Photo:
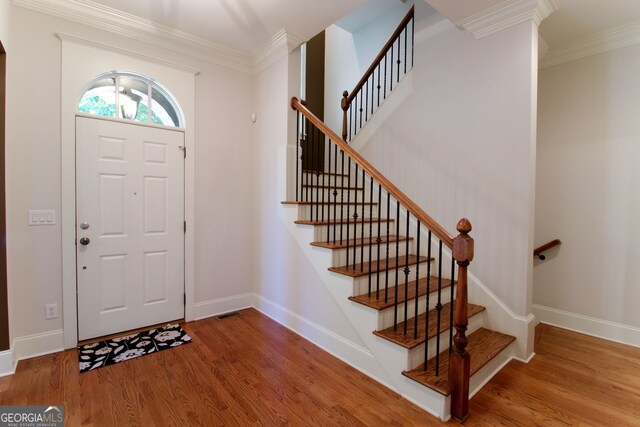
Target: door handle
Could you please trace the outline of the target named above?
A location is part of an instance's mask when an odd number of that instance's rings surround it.
[[[88,237],[84,237],[79,240],[79,243],[84,246],[88,245],[90,243],[90,239]]]

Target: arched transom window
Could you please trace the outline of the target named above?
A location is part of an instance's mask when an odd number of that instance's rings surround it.
[[[169,92],[161,85],[152,79],[139,74],[126,72],[118,72],[114,71],[97,76],[89,83],[78,104],[78,112],[95,115],[172,127],[185,127],[180,108]]]

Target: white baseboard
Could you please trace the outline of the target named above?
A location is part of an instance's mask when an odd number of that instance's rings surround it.
[[[8,350],[0,352],[0,377],[9,375],[14,374],[15,370],[14,369],[13,355],[11,350]]]
[[[18,361],[44,355],[52,353],[59,352],[64,350],[64,340],[63,329],[51,331],[17,338],[13,340],[12,346],[14,371]]]
[[[390,389],[395,390],[393,386],[382,380],[378,376],[373,374],[372,365],[377,364],[374,355],[367,349],[340,336],[318,324],[260,295],[255,294],[254,308],[270,318],[311,342],[317,346]]]
[[[194,320],[198,320],[252,307],[254,306],[254,293],[246,293],[198,303],[194,304]]]
[[[633,346],[640,347],[640,328],[595,318],[535,304],[532,307],[533,312],[540,322],[603,339]]]

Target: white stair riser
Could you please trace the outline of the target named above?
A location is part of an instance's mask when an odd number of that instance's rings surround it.
[[[375,289],[378,283],[378,276],[379,278],[379,286],[382,291],[385,287],[385,282],[388,276],[387,286],[390,288],[396,285],[396,269],[391,269],[388,271],[381,271],[378,273],[373,273],[371,279],[372,285],[372,289]],[[354,279],[354,295],[359,295],[368,292],[368,274]],[[427,271],[427,263],[426,261],[419,264],[419,277],[426,277]],[[404,266],[398,269],[398,282],[402,285],[405,281]],[[416,272],[416,264],[410,265],[409,282],[414,281]],[[381,268],[384,268],[385,262],[381,260]],[[435,272],[432,264],[432,276]]]
[[[407,370],[410,370],[415,368],[424,362],[424,352],[425,346],[422,344],[408,351]],[[468,328],[466,332],[467,337],[477,330],[484,326],[484,311],[469,318]],[[449,329],[439,335],[440,343],[440,352],[441,352],[449,348],[449,340],[450,338]],[[428,359],[435,357],[437,350],[437,337],[432,337],[428,343]],[[447,372],[443,372],[442,375],[447,375]]]
[[[334,219],[346,221],[347,217],[347,205],[342,205],[315,204],[311,205],[299,205],[299,220],[311,220],[313,214],[313,220],[321,220]],[[377,210],[374,206],[373,212],[370,212],[369,205],[365,205],[364,213],[361,205],[357,205],[358,218],[377,218]],[[352,221],[354,212],[354,205],[349,205],[349,217]]]
[[[360,222],[354,224],[351,220],[348,225],[345,218],[345,220],[341,225],[339,219],[337,224],[323,225],[318,225],[314,227],[314,241],[319,242],[327,241],[327,228],[329,228],[329,237],[331,241],[333,238],[335,228],[336,239],[339,240],[342,232],[342,238],[344,241],[347,237],[347,229],[349,239],[360,238],[364,232],[364,237],[377,237],[378,226],[377,228],[378,221],[373,221],[371,231],[369,227],[369,222],[365,222],[364,225]],[[386,235],[386,222],[381,222],[381,231],[382,235]]]
[[[394,325],[394,307],[392,306],[379,312],[378,326],[378,330],[382,330]],[[415,299],[412,299],[407,303],[407,317],[411,323],[415,316]],[[443,305],[449,303],[451,299],[450,296],[451,291],[449,287],[442,290],[441,299],[441,304]],[[418,316],[426,312],[426,295],[419,298],[418,303]],[[431,292],[429,300],[429,310],[435,309],[438,301],[437,292]],[[398,305],[398,315],[397,319],[398,323],[405,321],[404,312],[405,303],[403,302]],[[389,289],[390,294],[395,291],[395,287]],[[380,297],[384,298],[384,293],[382,292]],[[410,291],[409,296],[411,297],[412,293]]]
[[[348,252],[348,263],[353,263],[354,251],[356,256],[356,266],[362,261],[365,263],[371,260],[376,261],[380,258],[380,267],[383,267],[387,252],[387,246],[389,246],[389,254],[393,253],[395,257],[396,250],[395,243],[388,244],[382,242],[380,245],[379,257],[378,254],[378,245],[352,246],[353,239],[349,239],[351,243]],[[333,262],[332,266],[342,266],[347,264],[347,249],[345,248],[333,250]],[[400,256],[403,256],[407,253],[406,248],[406,241],[401,241],[398,248]],[[409,253],[412,253],[412,242],[409,240]],[[365,224],[365,228],[369,225]],[[377,268],[376,265],[372,266]]]
[[[355,202],[362,203],[364,197],[365,202],[369,202],[369,193],[365,194],[365,191],[352,189],[330,188],[304,187],[299,190],[298,201],[305,201],[314,202],[318,201],[331,202]],[[353,213],[353,206],[351,206],[350,212]],[[337,190],[337,195],[332,194]],[[360,212],[360,207],[358,207],[358,212]],[[353,183],[350,187],[354,187]]]

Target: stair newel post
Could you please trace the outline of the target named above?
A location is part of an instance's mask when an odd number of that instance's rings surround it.
[[[469,385],[470,369],[470,356],[466,349],[468,341],[465,333],[468,327],[467,268],[474,256],[474,240],[467,234],[473,229],[468,219],[464,218],[458,222],[457,227],[459,234],[453,241],[453,256],[458,266],[458,275],[454,314],[454,325],[456,332],[453,338],[454,351],[450,354],[449,369],[449,380],[453,388],[451,396],[451,416],[456,420],[462,422],[468,417]]]
[[[348,91],[345,90],[343,93],[343,98],[341,101],[341,107],[343,111],[343,117],[342,134],[342,138],[346,143],[348,134],[347,121],[347,112],[349,108],[348,97]]]

